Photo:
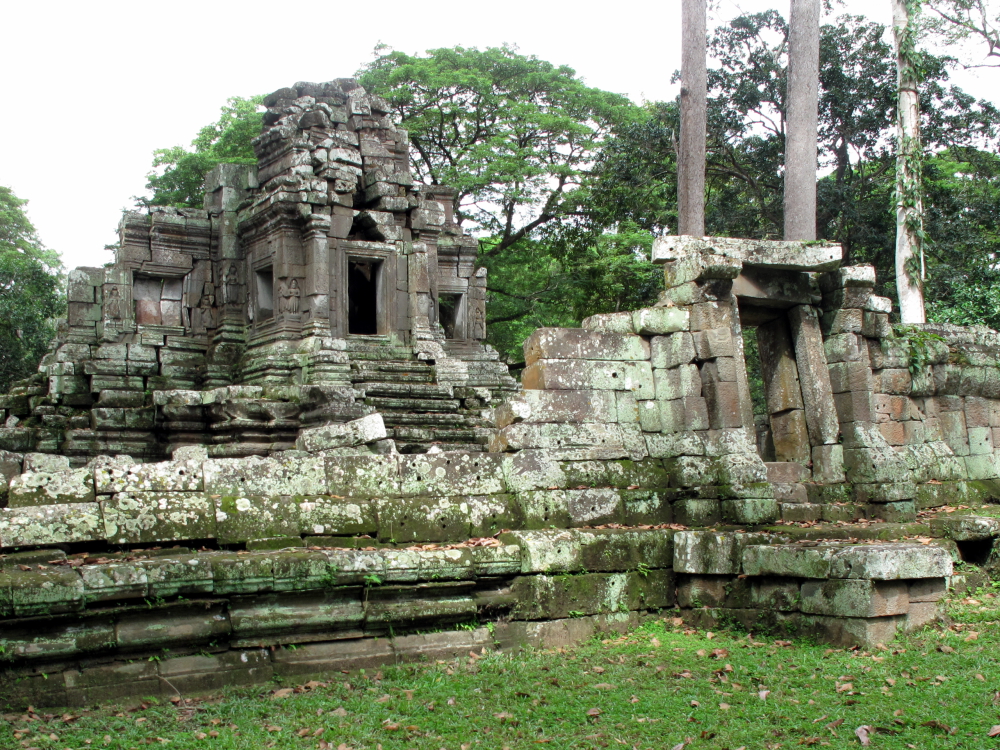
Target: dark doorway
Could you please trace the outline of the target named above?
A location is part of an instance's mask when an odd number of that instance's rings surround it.
[[[439,297],[439,321],[443,329],[447,339],[464,338],[459,332],[459,320],[463,295],[459,294],[441,294]]]
[[[263,321],[272,318],[274,313],[273,290],[274,285],[273,280],[273,267],[269,266],[255,271],[257,294],[257,321]]]
[[[348,330],[349,334],[358,334],[371,335],[379,333],[378,326],[378,280],[381,268],[381,261],[362,259],[349,259],[348,264]]]

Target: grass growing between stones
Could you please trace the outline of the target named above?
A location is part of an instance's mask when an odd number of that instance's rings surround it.
[[[236,689],[206,699],[149,701],[128,709],[108,706],[64,715],[6,715],[0,730],[1,748],[142,748],[150,745],[177,748],[351,748],[512,749],[547,745],[560,748],[791,748],[807,746],[894,748],[1000,748],[1000,741],[988,736],[1000,719],[1000,602],[990,590],[948,603],[951,623],[930,627],[882,648],[855,651],[731,632],[696,632],[669,618],[654,621],[629,634],[589,642],[575,648],[515,655],[481,654],[443,663],[393,666],[359,673],[329,675],[324,682]]]

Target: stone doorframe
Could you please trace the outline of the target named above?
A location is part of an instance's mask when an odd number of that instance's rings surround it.
[[[742,353],[742,328],[756,327],[774,456],[761,454],[766,460],[797,463],[807,466],[827,464],[826,456],[840,440],[838,418],[823,344],[819,305],[823,298],[817,282],[820,274],[840,267],[843,249],[835,244],[677,236],[658,239],[654,245],[653,262],[665,264],[665,275],[672,299],[689,283],[693,302],[698,294],[708,303],[712,297],[718,307],[732,309],[731,323],[734,343]],[[738,380],[745,427],[753,424],[752,400],[743,357],[744,372]]]

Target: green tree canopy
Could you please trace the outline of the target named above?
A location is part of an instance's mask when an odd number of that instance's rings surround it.
[[[64,311],[65,306],[62,294],[61,264],[57,254],[43,246],[23,209],[27,201],[18,198],[11,189],[0,186],[0,392],[5,392],[13,382],[33,373],[55,333],[50,320]]]
[[[425,183],[449,185],[458,189],[457,216],[470,229],[476,229],[494,238],[483,250],[494,255],[550,223],[578,213],[585,180],[602,144],[613,128],[635,119],[640,111],[624,96],[589,87],[567,66],[555,66],[506,46],[482,50],[460,47],[431,50],[423,57],[392,51],[382,54],[358,73],[363,87],[389,100],[398,123],[410,133],[411,164],[416,178]]]
[[[200,208],[204,202],[204,176],[219,163],[257,164],[251,141],[261,132],[262,114],[259,110],[263,95],[249,98],[231,97],[222,108],[219,120],[202,128],[192,143],[192,149],[179,146],[154,150],[153,170],[148,174],[146,187],[152,197],[136,199],[142,205],[163,205]]]

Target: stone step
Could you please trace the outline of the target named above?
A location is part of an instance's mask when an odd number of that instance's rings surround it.
[[[391,409],[413,412],[457,412],[460,405],[459,400],[449,399],[396,398],[392,397],[366,397],[365,404],[373,407],[380,411]]]

